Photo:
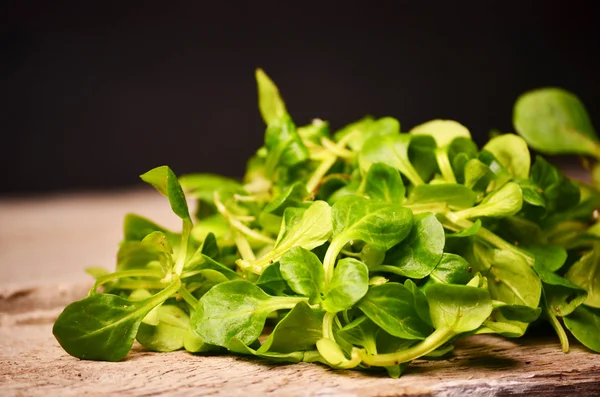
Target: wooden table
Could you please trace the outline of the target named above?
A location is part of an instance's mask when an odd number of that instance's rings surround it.
[[[85,294],[92,281],[82,270],[88,266],[114,267],[117,246],[121,238],[122,217],[129,211],[150,217],[166,227],[177,229],[180,221],[171,213],[166,199],[149,189],[127,191],[60,195],[27,198],[0,198],[0,396],[72,396],[117,394],[140,396],[167,395],[270,396],[462,396],[466,395],[499,396],[517,394],[553,396],[600,396],[600,355],[593,354],[573,340],[571,353],[562,354],[556,338],[551,335],[537,335],[515,341],[489,336],[470,337],[458,343],[454,357],[441,361],[416,361],[405,375],[396,380],[352,371],[336,371],[314,364],[274,365],[238,357],[202,357],[183,352],[151,353],[136,345],[125,361],[118,363],[80,361],[64,353],[51,334],[52,323],[65,305]]]

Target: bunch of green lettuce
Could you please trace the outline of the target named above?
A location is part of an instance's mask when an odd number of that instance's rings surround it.
[[[452,351],[455,339],[475,334],[496,334],[511,338],[523,336],[532,322],[550,324],[558,335],[564,352],[569,348],[565,328],[590,349],[600,353],[600,224],[596,223],[600,194],[593,186],[570,179],[539,155],[532,161],[528,146],[549,154],[576,154],[600,157],[600,145],[584,108],[574,95],[559,89],[541,89],[524,94],[515,104],[514,123],[517,134],[496,134],[480,149],[472,139],[469,130],[454,120],[432,120],[403,133],[397,119],[366,117],[332,133],[327,122],[317,119],[305,126],[296,127],[275,85],[261,70],[257,70],[260,112],[267,126],[263,145],[249,161],[243,181],[210,174],[189,174],[179,178],[165,165],[140,176],[167,197],[174,213],[182,220],[182,232],[171,231],[137,215],[127,214],[115,272],[111,273],[99,268],[87,269],[97,279],[88,297],[67,306],[54,324],[53,334],[67,353],[83,359],[117,361],[126,357],[135,340],[152,351],[186,350],[201,354],[233,353],[286,362],[320,362],[333,368],[383,370],[396,378],[412,360],[440,357]],[[185,198],[197,200],[197,209],[192,217]]]

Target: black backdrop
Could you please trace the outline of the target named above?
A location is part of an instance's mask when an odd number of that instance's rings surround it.
[[[452,118],[468,126],[479,143],[484,142],[491,127],[510,132],[512,104],[522,91],[545,85],[561,86],[574,92],[585,102],[596,126],[600,125],[600,76],[599,39],[591,2],[538,0],[458,2],[427,1],[367,2],[322,2],[231,2],[224,4],[197,1],[152,3],[144,2],[18,2],[0,11],[1,90],[2,178],[0,194],[82,189],[102,189],[139,184],[137,176],[153,166],[168,164],[178,173],[201,171],[241,176],[247,158],[261,143],[264,130],[257,108],[254,69],[262,66],[278,84],[294,119],[301,125],[318,116],[338,127],[367,114],[397,117],[405,129],[433,118]]]

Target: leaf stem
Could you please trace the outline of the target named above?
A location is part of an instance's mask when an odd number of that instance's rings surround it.
[[[178,292],[181,297],[187,302],[191,309],[195,309],[198,301],[187,289],[186,287],[182,285],[179,289]]]
[[[564,329],[556,316],[552,311],[552,308],[548,304],[544,296],[544,311],[552,327],[555,331],[559,338],[559,339],[563,353],[568,353],[569,349],[569,343],[567,335]]]
[[[98,287],[110,281],[128,277],[147,277],[160,279],[164,276],[160,271],[148,269],[133,269],[127,270],[119,271],[102,276],[98,278],[89,293],[89,295],[94,295]]]
[[[332,241],[326,252],[323,262],[325,273],[325,288],[327,288],[333,276],[336,259],[340,252],[346,243],[342,233],[332,240]]]
[[[330,155],[324,158],[316,169],[307,183],[307,191],[312,193],[316,189],[319,184],[321,180],[333,165],[338,158],[334,154],[330,154]]]
[[[435,154],[438,165],[443,177],[449,183],[456,184],[457,182],[448,157],[448,153],[446,148],[435,148]]]
[[[182,235],[181,242],[175,265],[173,270],[174,274],[178,277],[180,276],[184,266],[185,260],[187,256],[187,251],[189,238],[193,225],[191,219],[183,219],[182,226]],[[167,282],[171,280],[167,278]]]
[[[407,349],[393,353],[370,355],[365,352],[365,350],[360,350],[359,353],[363,362],[368,365],[373,366],[380,366],[384,367],[388,366],[392,366],[400,363],[409,362],[429,353],[451,340],[455,335],[454,331],[448,328],[441,328],[436,330],[425,339],[416,345]]]
[[[335,315],[334,313],[326,312],[323,318],[322,328],[323,338],[331,339],[331,340],[335,341],[335,339],[333,331],[333,322]]]

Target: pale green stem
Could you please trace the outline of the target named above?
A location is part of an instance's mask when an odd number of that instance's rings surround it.
[[[449,211],[448,207],[446,203],[417,203],[413,204],[403,204],[404,207],[408,208],[415,214],[419,214],[427,212],[438,213],[445,213]]]
[[[177,277],[170,285],[160,292],[151,297],[147,299],[148,303],[147,306],[155,307],[162,303],[175,294],[181,286],[181,282]]]
[[[437,329],[425,339],[416,345],[407,349],[393,353],[370,355],[363,350],[359,352],[363,362],[368,365],[386,367],[412,361],[433,351],[446,343],[454,337],[455,333],[450,329],[444,328]]]
[[[139,289],[163,289],[168,283],[157,281],[133,280],[127,281],[120,281],[118,284],[118,288],[123,289],[128,289],[132,290]]]
[[[322,138],[321,143],[327,150],[338,157],[344,158],[346,159],[350,159],[355,157],[355,153],[351,151],[346,149],[338,144],[326,138]],[[347,142],[343,142],[344,146]]]
[[[95,294],[98,287],[108,282],[122,278],[131,277],[148,277],[160,279],[164,276],[160,271],[147,269],[133,269],[129,270],[125,270],[116,272],[99,277],[90,291],[89,295]]]
[[[321,355],[318,351],[319,350],[314,350],[310,351],[305,351],[304,354],[303,358],[303,362],[314,362],[323,359]]]
[[[334,313],[326,312],[323,318],[322,328],[323,338],[331,339],[331,340],[335,341],[333,330],[333,322],[335,315]]]
[[[456,184],[457,182],[449,160],[447,151],[443,148],[437,148],[435,151],[436,159],[440,170],[445,180],[449,183]]]
[[[176,262],[173,269],[176,276],[180,276],[183,270],[184,265],[187,254],[187,249],[189,237],[193,226],[191,219],[184,219],[182,226],[182,237]],[[170,281],[168,277],[166,281]]]
[[[403,171],[401,171],[403,175],[405,175],[414,186],[421,185],[425,184],[424,183],[424,182],[416,170],[413,166],[409,161],[405,161],[403,165]]]
[[[332,241],[326,252],[323,263],[324,268],[325,272],[325,288],[328,288],[330,282],[333,276],[334,269],[337,257],[339,253],[343,248],[346,243],[342,233],[335,238]]]
[[[307,188],[308,192],[314,192],[321,180],[333,165],[337,159],[336,155],[331,154],[331,155],[327,157],[322,161],[314,172],[311,177],[307,183]]]
[[[179,295],[186,301],[191,308],[191,309],[195,309],[198,301],[184,286],[181,286],[178,291]]]
[[[314,193],[314,192],[321,182],[323,178],[334,164],[337,159],[338,155],[334,153],[329,148],[330,155],[326,157],[323,157],[323,159],[307,183],[307,188],[308,192]],[[353,155],[353,153],[346,150],[344,148],[348,142],[352,137],[354,133],[352,133],[345,136],[338,142],[334,145],[336,151],[343,151],[342,154],[347,152]]]
[[[564,329],[557,318],[552,311],[552,308],[545,302],[544,308],[545,313],[548,318],[551,325],[557,334],[560,342],[563,353],[568,353],[569,349],[569,343],[567,335],[564,330]],[[545,300],[545,296],[543,299]]]
[[[253,261],[256,259],[253,251],[249,243],[245,237],[240,233],[236,231],[234,241],[243,260],[248,261]]]
[[[251,229],[238,220],[231,214],[229,213],[227,209],[220,200],[220,197],[217,191],[215,191],[213,197],[215,205],[218,211],[229,223],[231,227],[248,236],[258,241],[264,242],[268,244],[273,244],[275,240],[267,236],[265,236]]]

